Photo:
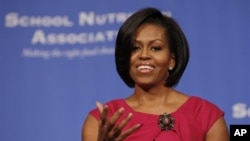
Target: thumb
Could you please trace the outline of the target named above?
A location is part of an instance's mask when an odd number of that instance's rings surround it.
[[[103,107],[104,108],[102,104],[98,101],[97,100],[96,105],[100,113],[104,112],[103,111]]]

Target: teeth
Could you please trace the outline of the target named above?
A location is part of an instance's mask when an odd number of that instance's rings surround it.
[[[144,66],[139,66],[138,68],[139,70],[146,69],[152,70],[154,68],[150,66],[142,65]]]

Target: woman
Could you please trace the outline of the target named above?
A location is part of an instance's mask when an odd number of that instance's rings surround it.
[[[97,109],[92,110],[86,119],[82,131],[82,140],[85,141],[173,141],[229,141],[227,127],[224,118],[224,113],[215,105],[201,98],[187,95],[174,89],[178,83],[185,69],[189,59],[189,53],[188,44],[184,35],[180,27],[173,19],[162,14],[158,9],[152,8],[146,8],[138,11],[129,17],[121,27],[117,35],[115,55],[117,71],[122,79],[129,87],[134,88],[134,92],[130,96],[125,99],[117,99],[110,101],[103,106],[102,104],[97,102]]]

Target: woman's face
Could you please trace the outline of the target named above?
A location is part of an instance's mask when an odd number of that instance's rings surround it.
[[[165,31],[163,27],[152,24],[146,24],[141,26],[136,30],[135,37],[134,36],[133,46],[134,46],[131,54],[130,63],[130,75],[133,80],[134,80],[135,84],[144,87],[153,87],[159,85],[164,85],[166,80],[168,76],[168,70],[174,67],[175,64],[174,55],[170,53],[169,46],[169,44],[165,35]]]

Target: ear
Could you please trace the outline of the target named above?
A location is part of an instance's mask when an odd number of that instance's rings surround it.
[[[169,68],[169,72],[170,71],[174,69],[176,63],[175,59],[175,56],[172,52],[171,54],[169,66],[168,70]]]

